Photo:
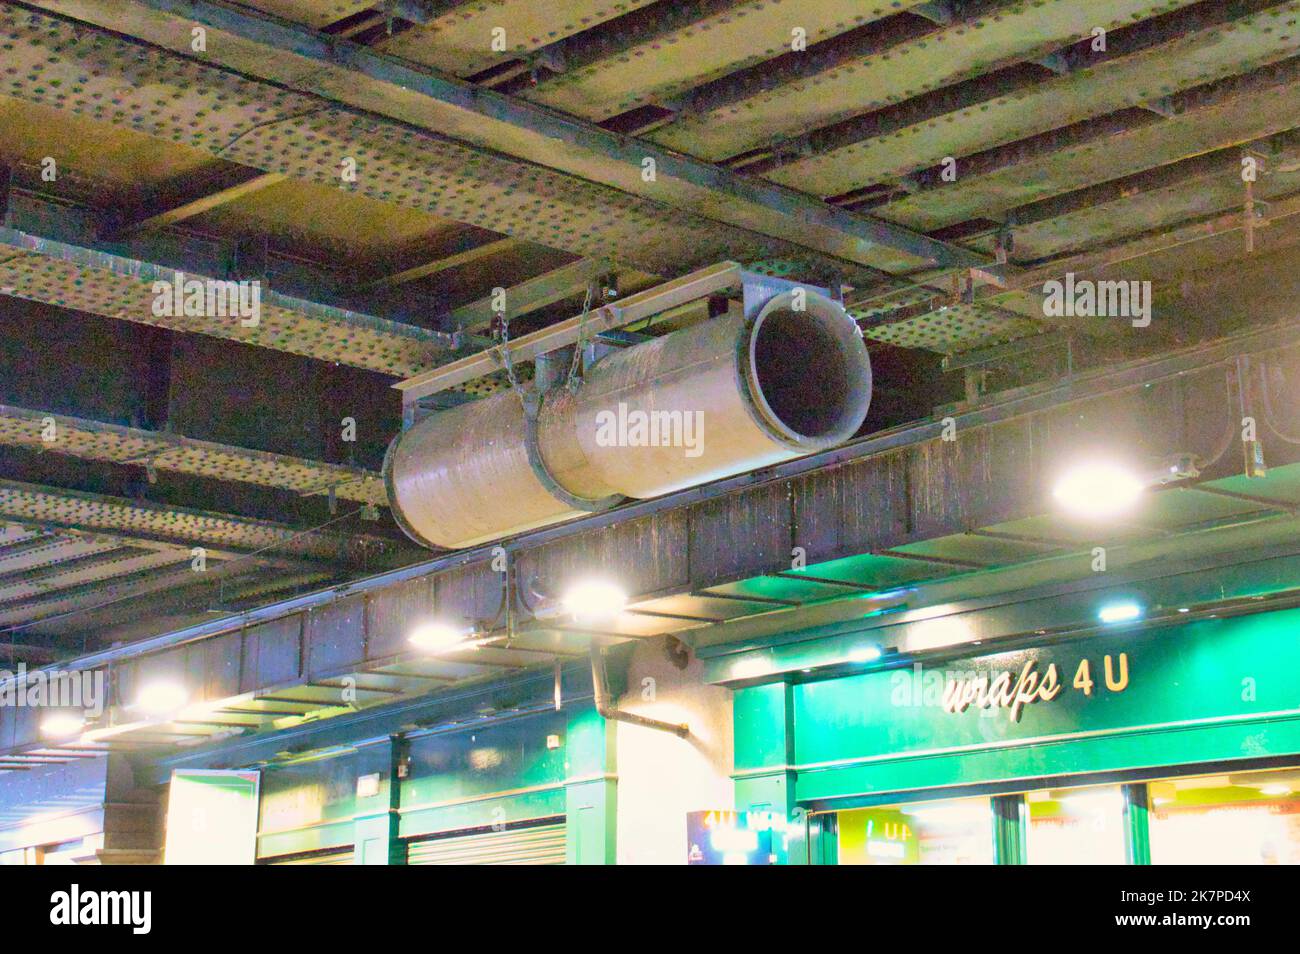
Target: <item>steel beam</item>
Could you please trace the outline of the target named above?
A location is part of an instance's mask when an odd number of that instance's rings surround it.
[[[203,183],[201,190],[184,198],[155,203],[146,207],[131,209],[112,217],[101,231],[101,237],[108,241],[118,241],[143,231],[171,226],[202,214],[283,181],[285,177],[278,173],[267,173],[236,166],[222,171],[210,181]]]
[[[130,75],[165,75],[223,116],[220,94],[228,87],[267,102],[270,117],[235,126],[232,137],[201,135],[169,116],[149,119],[154,135],[178,136],[258,168],[325,181],[337,176],[338,160],[372,142],[369,179],[356,187],[391,201],[417,205],[462,221],[489,221],[494,229],[582,254],[610,255],[655,274],[726,257],[791,258],[811,252],[819,268],[841,272],[854,266],[891,271],[976,262],[977,257],[909,230],[826,206],[812,197],[746,177],[604,129],[291,24],[218,3],[145,0],[128,4],[90,0],[49,0],[36,5],[184,54],[186,69],[162,53],[141,64],[135,45],[104,35],[78,36],[69,24],[47,17],[10,15],[3,23],[27,56],[39,58],[50,81],[67,71],[67,86],[83,85],[80,61],[93,55],[108,68],[101,81],[120,99]],[[484,209],[499,194],[489,183],[515,180],[533,196],[541,189],[605,213],[599,245],[580,241],[598,225],[592,221],[552,225],[534,203],[511,202]],[[17,81],[3,87],[12,94],[130,124],[130,114]],[[460,176],[471,165],[487,191],[463,200],[422,184]],[[319,156],[288,157],[283,142],[310,133]],[[197,21],[210,30],[207,53],[190,50],[190,27]],[[467,142],[469,147],[427,135],[412,139],[411,126]],[[194,64],[195,57],[263,83]],[[60,55],[49,61],[50,44],[60,46]],[[286,94],[284,86],[308,95]]]
[[[358,468],[197,440],[177,435],[0,405],[0,443],[83,458],[278,488],[305,495],[318,495],[333,492],[339,498],[377,505],[387,504],[381,475]]]
[[[185,308],[159,309],[158,282],[172,287],[187,280],[225,280],[214,261],[198,259],[189,248],[162,235],[135,242],[101,242],[87,236],[94,214],[88,210],[64,207],[27,193],[16,199],[8,217],[12,227],[0,227],[0,293],[139,323],[213,336],[401,376],[429,367],[452,349],[452,338],[437,332],[286,294],[259,280],[260,313],[253,324],[236,315],[185,314]]]
[[[520,243],[510,237],[488,241],[467,241],[463,249],[438,256],[420,264],[400,269],[364,283],[357,290],[364,292],[404,284],[513,250],[520,247]]]
[[[916,188],[908,195],[888,195],[871,206],[877,213],[927,232],[977,217],[997,217],[997,211],[1046,198],[1062,191],[1140,172],[1160,162],[1176,161],[1286,131],[1294,126],[1300,108],[1300,57],[1292,57],[1268,66],[1167,96],[1169,115],[1166,119],[1142,110],[1127,108],[984,151],[956,157],[961,174],[955,182],[944,181],[937,166],[915,175]]]
[[[557,268],[504,289],[505,295],[506,315],[512,319],[582,293],[599,277],[609,274],[614,269],[611,262],[592,259],[581,259],[576,262]],[[488,328],[496,312],[495,295],[489,295],[451,311],[449,327],[455,332],[475,332]]]
[[[1080,5],[1072,2],[1028,4],[1015,0],[982,0],[958,5],[955,17],[945,22],[928,21],[910,13],[898,14],[737,73],[732,73],[691,92],[678,119],[650,137],[662,145],[716,162],[773,145],[804,130],[816,129],[903,101],[1015,61],[1031,60],[1078,40],[1094,27],[1111,31],[1194,0],[1093,0],[1088,5],[1085,29]]]
[[[525,362],[575,342],[582,333],[593,335],[625,326],[660,312],[703,297],[738,287],[741,281],[742,268],[733,262],[724,262],[603,306],[585,315],[578,315],[512,340],[505,345],[513,362]],[[494,347],[400,382],[395,387],[402,392],[404,406],[420,399],[497,371],[504,366],[501,350]]]
[[[1022,63],[802,135],[796,141],[773,148],[774,157],[755,167],[775,182],[835,195],[936,165],[946,156],[958,156],[1031,136],[1090,117],[1128,107],[1293,56],[1300,50],[1300,34],[1283,26],[1300,13],[1300,3],[1258,0],[1242,3],[1213,0],[1108,33],[1106,52],[1091,53],[1084,44],[1067,49],[1070,69],[1061,75],[1031,63]]]
[[[563,49],[565,39],[589,30],[606,31],[610,22],[655,0],[621,0],[617,4],[602,0],[562,0],[558,3],[537,3],[532,0],[493,0],[487,3],[468,0],[398,0],[392,8],[395,15],[420,27],[374,44],[385,53],[416,61],[452,74],[468,77],[506,64],[521,63],[526,65],[554,49]],[[494,26],[506,29],[504,50],[494,51],[484,38],[491,38]]]
[[[796,16],[781,4],[758,0],[681,0],[671,3],[660,3],[626,15],[599,28],[586,31],[554,45],[554,55],[564,68],[554,75],[541,71],[535,86],[519,89],[525,96],[574,114],[597,120],[684,93],[706,81],[772,58],[774,48],[791,48],[794,27],[801,27],[807,44],[813,45],[905,7],[916,5],[917,0],[869,7],[857,0],[823,0],[802,5]]]
[[[342,561],[348,557],[348,539],[314,530],[301,531],[276,523],[119,498],[0,480],[0,517],[25,524],[97,534],[104,533],[132,540],[152,541],[170,546],[211,546],[210,556],[224,551],[239,555],[255,552],[269,559]]]

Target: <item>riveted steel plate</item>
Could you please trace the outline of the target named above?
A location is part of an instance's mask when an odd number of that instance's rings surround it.
[[[81,458],[129,464],[148,464],[158,469],[279,488],[305,494],[323,494],[332,488],[339,498],[381,505],[388,503],[381,475],[360,469],[201,441],[188,438],[0,405],[0,444],[30,447]]]
[[[1094,135],[1078,138],[1053,134],[1053,141],[1034,140],[1035,149],[1008,147],[999,164],[984,171],[968,170],[955,181],[903,197],[873,211],[878,215],[919,230],[929,231],[977,217],[994,217],[994,213],[1064,192],[1110,180],[1212,150],[1269,136],[1293,128],[1300,113],[1300,58],[1291,58],[1254,73],[1248,82],[1235,78],[1172,96],[1168,103],[1172,115],[1143,125],[1101,128]],[[1121,220],[1116,227],[1130,232]]]
[[[462,76],[472,75],[504,61],[514,59],[647,5],[654,0],[474,0],[466,3],[458,3],[436,13],[426,23],[375,44],[382,51]],[[493,31],[496,27],[504,30],[502,51],[493,51]]]
[[[789,0],[744,0],[727,5],[708,4],[708,14],[700,17],[689,3],[663,15],[681,24],[666,30],[652,19],[644,25],[645,38],[612,36],[608,54],[557,75],[524,95],[530,98],[591,119],[601,120],[649,102],[662,101],[699,84],[790,51],[798,28],[809,45],[914,5],[920,1],[822,0],[812,3]]]
[[[116,539],[96,539],[88,536],[56,534],[29,527],[25,529],[30,539],[0,547],[0,577],[49,567],[66,560],[81,558],[121,550],[122,543]]]
[[[120,576],[188,562],[190,558],[188,552],[181,550],[168,552],[128,547],[124,547],[80,558],[67,557],[51,567],[10,575],[0,576],[0,606],[6,606],[69,588],[103,581]]]
[[[364,10],[376,7],[375,0],[259,0],[254,4],[249,4],[265,12],[314,27],[321,28],[346,18]]]
[[[118,600],[212,582],[229,564],[211,567],[206,574],[197,574],[190,569],[188,555],[183,553],[184,560],[172,562],[173,570],[166,566],[152,567],[121,574],[108,579],[75,585],[31,598],[0,608],[0,625],[42,619],[63,613],[90,609]]]
[[[768,180],[824,195],[836,195],[938,164],[945,156],[961,156],[1040,133],[1100,114],[1153,101],[1181,90],[1283,59],[1300,52],[1300,3],[1285,3],[1225,25],[1209,27],[1070,73],[1050,78],[979,103],[889,129],[838,148],[823,150],[766,173]]]
[[[863,327],[864,337],[899,347],[923,349],[943,353],[955,353],[1032,335],[1041,332],[1041,326],[1034,321],[997,309],[978,305],[960,304],[894,323]]]
[[[327,560],[340,558],[345,550],[342,538],[317,531],[297,531],[292,528],[268,522],[131,501],[117,498],[45,488],[9,481],[0,481],[0,515],[8,519],[45,525],[62,526],[198,544],[210,543],[235,550],[274,550],[273,554],[303,556]]]
[[[256,327],[247,326],[238,314],[225,317],[186,315],[184,306],[155,308],[162,300],[155,286],[158,281],[174,287],[178,272],[0,228],[0,293],[149,325],[214,336],[405,377],[437,363],[434,356],[446,352],[446,340],[435,333],[323,305],[302,303],[263,289]],[[185,280],[201,278],[187,274]]]
[[[903,42],[891,44],[780,85],[767,81],[760,70],[743,76],[744,82],[725,90],[725,104],[703,112],[686,111],[680,119],[650,136],[658,143],[704,158],[720,160],[767,144],[777,138],[816,128],[925,93],[1016,60],[1031,59],[1084,37],[1094,28],[1112,29],[1195,2],[1189,0],[1048,0],[1041,2],[1007,2],[969,20],[961,20]]]
[[[1104,201],[1041,221],[1016,226],[1016,252],[1031,260],[1042,260],[1086,249],[1104,242],[1116,233],[1117,223],[1122,222],[1123,234],[1138,235],[1169,231],[1187,221],[1205,219],[1215,214],[1241,210],[1244,199],[1239,152],[1234,149],[1221,157],[1216,175],[1201,175],[1189,180]],[[1254,187],[1254,199],[1264,201],[1293,194],[1300,182],[1296,175],[1263,175]]]
[[[582,255],[606,256],[659,275],[728,258],[796,260],[825,271],[829,260],[797,246],[709,220],[576,177],[484,151],[392,121],[331,105],[328,101],[260,82],[95,30],[80,30],[56,18],[10,7],[0,9],[0,37],[6,44],[6,67],[0,75],[0,93],[72,111],[165,140],[196,146],[245,165],[333,186]]]

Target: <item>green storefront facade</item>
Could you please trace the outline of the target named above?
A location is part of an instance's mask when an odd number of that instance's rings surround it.
[[[613,727],[586,702],[559,710],[506,718],[474,726],[415,732],[346,746],[343,751],[263,769],[256,856],[261,864],[415,864],[488,863],[515,856],[537,863],[604,864],[614,861]]]
[[[1110,784],[1124,803],[1114,818],[1128,863],[1150,862],[1150,780],[1220,772],[1233,781],[1223,791],[1241,789],[1242,772],[1300,765],[1300,608],[1155,626],[1130,626],[1067,640],[1043,640],[998,652],[980,651],[823,679],[814,669],[735,691],[735,794],[738,810],[773,811],[791,819],[784,859],[792,863],[824,863],[837,859],[836,814],[962,797],[986,797],[992,859],[1006,864],[1026,861],[1027,792],[1046,799],[1049,791]],[[1285,797],[1260,808],[1287,821],[1296,806]],[[895,817],[882,810],[866,820],[879,828]],[[911,844],[897,853],[914,854]]]

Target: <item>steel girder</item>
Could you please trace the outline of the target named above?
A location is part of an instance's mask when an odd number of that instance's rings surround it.
[[[429,12],[422,12],[418,3],[403,3],[396,12],[419,25],[415,28],[379,41],[376,45],[386,53],[397,55],[451,74],[469,76],[515,58],[529,58],[546,49],[562,46],[565,39],[648,5],[654,0],[481,0],[471,3],[438,3]],[[268,0],[254,5],[270,13],[281,13],[291,19],[311,25],[323,25],[282,9],[286,0]],[[494,52],[490,42],[494,27],[504,29],[504,50]]]
[[[15,482],[0,479],[0,517],[20,523],[157,541],[172,545],[213,546],[214,552],[267,551],[265,559],[306,559],[338,561],[348,558],[348,540],[322,531],[301,531],[271,522]]]
[[[156,282],[175,287],[177,282],[211,279],[225,280],[212,256],[197,255],[188,245],[163,234],[125,243],[93,240],[94,214],[86,210],[60,207],[28,194],[12,197],[8,227],[0,227],[0,293],[148,325],[218,337],[381,372],[402,377],[430,367],[453,350],[451,336],[290,295],[272,289],[264,276],[249,277],[260,282],[260,312],[255,325],[246,325],[239,315],[185,314],[185,308],[157,309]]]
[[[1189,3],[1195,0],[1094,0],[1083,5],[1076,0],[1053,0],[1043,3],[1003,0],[976,4],[946,25],[911,19],[893,31],[875,31],[848,45],[840,36],[800,54],[786,54],[778,64],[768,64],[718,81],[686,98],[680,117],[650,135],[657,143],[707,159],[722,160],[771,145],[807,129],[817,129],[921,95],[1012,62],[1038,59],[1061,47],[1088,38],[1092,28],[1112,30]],[[789,75],[783,75],[781,66],[788,64]]]
[[[1171,94],[1293,56],[1300,51],[1300,33],[1289,25],[1300,13],[1300,3],[1259,0],[1244,4],[1214,0],[1115,31],[1108,36],[1106,52],[1078,53],[1068,68],[1056,75],[1035,64],[1019,64],[800,136],[801,149],[778,149],[781,158],[768,164],[762,174],[774,182],[827,195],[840,195],[873,183],[888,181],[940,163],[946,157],[956,157],[1022,139],[1109,112],[1156,102]]]
[[[866,284],[873,269],[892,271],[976,263],[977,256],[902,228],[826,206],[815,199],[734,173],[328,37],[299,26],[248,14],[222,4],[150,0],[131,4],[51,1],[41,6],[184,53],[184,59],[41,14],[10,8],[1,23],[23,68],[0,90],[211,150],[245,165],[351,189],[583,255],[609,256],[658,275],[726,258],[806,260],[810,270]],[[190,28],[197,21],[209,29],[208,52],[199,54],[223,68],[202,65],[190,49]],[[359,164],[357,182],[341,182],[340,163],[349,157]]]
[[[1061,193],[1132,175],[1154,166],[1278,134],[1294,128],[1300,115],[1300,57],[1292,57],[1257,70],[1173,94],[1166,99],[1167,117],[1147,110],[1125,110],[1057,129],[1024,141],[957,158],[963,174],[954,182],[944,182],[937,174],[918,176],[917,187],[909,194],[892,197],[874,207],[876,213],[926,231],[977,218],[1001,219],[1005,211]]]
[[[387,500],[381,475],[358,468],[202,441],[175,435],[0,405],[0,444],[20,446],[92,460],[136,465],[224,480],[274,487],[306,495],[333,493],[341,499],[386,506]]]
[[[642,11],[592,33],[557,44],[556,57],[561,71],[542,80],[521,95],[573,114],[600,121],[649,103],[661,103],[683,94],[685,108],[691,109],[694,87],[776,57],[791,48],[796,36],[810,47],[921,4],[923,0],[872,3],[861,0],[819,0],[794,4],[761,0],[689,0]]]

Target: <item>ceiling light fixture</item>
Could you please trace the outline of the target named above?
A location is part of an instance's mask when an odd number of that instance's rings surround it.
[[[607,580],[597,579],[589,579],[576,584],[569,588],[564,595],[562,602],[565,609],[575,620],[586,622],[607,621],[617,617],[625,608],[627,601],[627,593],[616,584]]]
[[[41,730],[44,735],[55,738],[65,738],[81,734],[84,727],[84,721],[82,717],[74,713],[68,712],[55,712],[46,717],[41,724]]]
[[[1125,601],[1105,605],[1098,611],[1098,617],[1101,622],[1107,624],[1112,624],[1132,621],[1142,617],[1142,608],[1138,603],[1131,601]]]
[[[471,633],[467,627],[453,625],[445,621],[433,620],[420,624],[413,630],[408,639],[411,644],[419,649],[429,652],[445,651],[460,647],[470,639]]]
[[[1099,461],[1076,465],[1065,472],[1058,480],[1053,489],[1053,497],[1064,510],[1076,516],[1092,519],[1104,519],[1118,516],[1132,509],[1144,490],[1145,482],[1133,471],[1117,463]]]
[[[188,700],[189,694],[183,686],[170,682],[155,682],[144,687],[137,696],[136,705],[139,709],[150,715],[159,716],[170,714],[181,708]]]

